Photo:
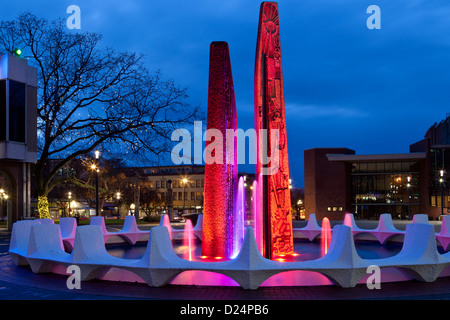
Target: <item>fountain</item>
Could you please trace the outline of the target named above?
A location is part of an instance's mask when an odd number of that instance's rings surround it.
[[[184,258],[190,261],[194,260],[193,259],[193,252],[194,246],[193,242],[195,239],[194,240],[192,221],[189,219],[187,219],[185,225],[183,235],[183,245],[185,248]]]
[[[431,282],[442,276],[450,276],[450,253],[439,253],[436,240],[448,247],[450,226],[437,236],[432,226],[421,221],[408,225],[406,231],[395,230],[386,217],[380,218],[379,228],[370,231],[356,228],[353,218],[349,214],[344,223],[331,229],[329,219],[324,217],[320,231],[313,214],[306,228],[295,230],[292,225],[290,206],[289,175],[279,32],[277,3],[262,2],[260,12],[255,69],[255,127],[258,136],[256,150],[257,158],[255,179],[251,196],[251,212],[247,212],[244,178],[238,178],[236,139],[232,146],[224,145],[217,137],[237,128],[236,108],[228,45],[224,42],[212,42],[210,48],[210,67],[208,93],[208,129],[213,129],[217,136],[207,136],[205,166],[204,212],[194,229],[189,219],[182,230],[172,229],[168,215],[163,216],[160,226],[152,228],[149,232],[140,231],[133,216],[126,217],[126,228],[113,234],[106,231],[99,216],[96,223],[88,226],[77,227],[75,220],[67,220],[59,226],[45,220],[19,221],[14,224],[9,251],[16,266],[29,265],[34,273],[49,272],[65,274],[68,266],[76,265],[81,269],[81,281],[93,279],[140,282],[156,287],[172,284],[238,285],[245,289],[256,289],[262,285],[314,285],[335,284],[345,287],[353,287],[363,281],[369,266],[377,265],[388,274],[391,269],[402,270],[389,277],[387,281],[417,280]],[[397,255],[376,259],[359,256],[354,240],[355,235],[373,232],[382,244],[397,236],[404,236],[404,244]],[[132,246],[145,233],[148,241],[141,255],[130,259],[114,257],[107,252],[105,242],[112,237],[123,237]],[[303,233],[310,242],[320,235],[323,251],[319,256],[308,260],[305,252],[295,252],[294,236]],[[183,233],[184,254],[179,255],[175,252],[172,240]],[[264,131],[269,137],[275,132],[279,142],[275,145],[270,144],[271,139],[264,139]],[[71,245],[71,253],[64,251],[63,243]],[[195,244],[201,240],[200,258]],[[228,151],[222,154],[217,151],[222,147]],[[450,224],[446,215],[446,226]]]
[[[162,225],[168,228],[169,235],[171,240],[173,239],[172,230],[170,221],[170,217],[167,215],[163,215],[162,218]]]
[[[322,221],[321,240],[321,250],[322,256],[326,255],[328,251],[330,245],[331,239],[331,228],[329,219],[325,216]]]
[[[234,220],[235,218],[234,225],[235,227],[233,235],[234,235],[233,244],[233,250],[230,258],[235,258],[238,254],[241,248],[243,242],[245,229],[246,219],[245,220],[246,214],[246,189],[243,177],[239,177],[238,192],[236,204],[235,209],[236,211],[234,215]]]

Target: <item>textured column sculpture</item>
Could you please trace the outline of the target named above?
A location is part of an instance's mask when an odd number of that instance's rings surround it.
[[[233,256],[234,240],[233,234],[235,221],[234,216],[235,212],[238,182],[237,139],[233,135],[233,141],[229,141],[230,147],[226,143],[227,129],[237,130],[237,120],[235,99],[228,45],[226,42],[212,42],[210,46],[210,58],[207,115],[207,132],[205,154],[205,173],[202,252],[204,256],[222,257],[227,258]]]
[[[292,227],[288,156],[283,84],[279,27],[278,6],[276,2],[262,2],[260,10],[255,66],[255,127],[257,134],[257,153],[256,176],[262,180],[262,215],[264,234],[264,257],[271,258],[275,255],[293,253],[293,232]],[[262,129],[267,129],[267,143],[262,140]],[[273,135],[279,138],[277,145],[271,145]],[[265,152],[272,162],[264,164]],[[274,162],[275,150],[278,150],[278,163]],[[268,144],[266,149],[264,143]]]

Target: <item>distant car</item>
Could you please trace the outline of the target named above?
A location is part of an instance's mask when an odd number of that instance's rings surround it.
[[[176,214],[174,214],[173,218],[173,222],[174,221],[184,222],[185,220],[185,218]]]

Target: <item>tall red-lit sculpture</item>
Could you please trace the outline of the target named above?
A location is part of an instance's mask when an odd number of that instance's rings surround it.
[[[270,259],[275,255],[293,253],[293,235],[291,215],[291,208],[288,155],[283,84],[279,27],[278,6],[276,2],[262,2],[260,10],[255,66],[255,127],[258,139],[256,145],[258,155],[255,173],[262,184],[262,206],[263,250],[264,256]],[[264,130],[260,129],[266,129],[267,139],[264,140],[263,135]],[[265,155],[270,162],[265,161]],[[279,143],[274,143],[277,139]]]
[[[228,141],[229,146],[227,146],[227,129],[237,130],[237,120],[234,90],[228,44],[224,42],[212,42],[210,47],[209,77],[207,115],[207,132],[205,154],[205,174],[204,197],[202,255],[229,258],[234,254],[234,234],[235,215],[238,181],[237,144],[237,138],[233,137],[233,141]]]

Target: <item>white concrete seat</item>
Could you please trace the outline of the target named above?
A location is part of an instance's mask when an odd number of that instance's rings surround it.
[[[36,220],[21,220],[14,223],[12,227],[11,237],[9,251],[12,257],[14,264],[19,266],[28,265],[26,257],[28,249],[29,239],[32,226],[36,224],[41,224],[41,222]]]
[[[443,218],[440,232],[436,234],[436,238],[438,239],[442,246],[445,251],[449,251],[448,250],[450,246],[450,215],[445,215]]]
[[[404,235],[405,232],[401,230],[396,229],[393,223],[391,214],[386,213],[380,215],[379,222],[377,227],[373,233],[377,238],[381,244],[385,244],[388,240],[394,236],[399,235]]]
[[[77,223],[76,219],[71,217],[62,217],[64,218],[60,218],[59,223],[61,233],[61,237],[65,246],[67,247],[70,252],[73,248],[73,245],[75,238]]]
[[[404,243],[401,251],[395,256],[388,258],[375,260],[377,265],[381,267],[395,267],[405,269],[414,278],[421,281],[429,282],[433,282],[446,267],[450,264],[450,260],[447,261],[438,253],[434,228],[431,224],[417,223],[412,223],[406,226]]]
[[[160,218],[160,222],[159,226],[163,226],[167,228],[169,235],[169,236],[171,240],[174,239],[174,235],[175,237],[175,239],[182,239],[182,232],[183,230],[173,228],[170,222],[170,218],[169,215],[165,214],[162,214]]]
[[[56,224],[45,223],[43,224],[36,224],[31,227],[28,248],[26,257],[33,272],[36,273],[51,272],[55,264],[59,264],[70,265],[72,260],[71,255],[65,252],[62,239],[61,237],[60,226]]]
[[[151,229],[149,239],[146,250],[142,258],[132,262],[124,268],[133,272],[142,278],[149,286],[158,287],[165,285],[178,274],[182,272],[186,269],[190,269],[190,261],[180,258],[174,251],[169,233],[168,228],[164,226],[158,226]]]
[[[53,219],[41,218],[39,219],[35,219],[35,220],[40,222],[42,224],[48,223],[49,224],[54,224],[54,220]]]
[[[97,225],[101,227],[102,232],[105,244],[110,238],[116,236],[120,237],[128,243],[133,245],[143,236],[148,234],[150,232],[141,230],[137,226],[135,217],[130,215],[125,217],[124,225],[121,231],[113,232],[109,232],[106,228],[104,217],[98,216],[91,217],[90,225]]]
[[[330,278],[342,287],[354,287],[365,274],[367,269],[368,263],[358,255],[355,246],[353,236],[353,231],[349,225],[335,225],[329,249],[325,255],[317,260],[301,262],[296,262],[297,266],[296,267],[302,270],[316,271]]]
[[[302,235],[307,237],[310,241],[313,241],[316,237],[320,235],[322,229],[318,224],[316,219],[316,215],[312,212],[309,216],[307,224],[304,228],[293,228],[293,234],[294,238],[300,238],[303,236]]]
[[[413,223],[425,223],[425,224],[429,223],[428,216],[427,214],[417,214],[413,215]]]
[[[372,233],[370,232],[374,230],[368,230],[359,228],[356,223],[354,217],[354,215],[350,213],[346,213],[344,217],[343,225],[349,226],[351,228],[353,236],[355,236],[362,233]]]
[[[281,272],[298,270],[318,272],[332,279],[341,287],[353,287],[366,275],[368,266],[376,265],[381,268],[400,268],[405,270],[415,279],[428,282],[434,281],[444,269],[450,266],[450,252],[440,256],[436,246],[436,236],[433,226],[428,223],[410,223],[406,228],[403,247],[399,254],[386,259],[362,259],[356,251],[351,227],[344,225],[335,225],[329,249],[326,255],[316,260],[297,262],[281,262],[265,259],[260,253],[251,227],[247,228],[241,249],[237,257],[228,261],[215,262],[190,261],[178,257],[174,251],[167,226],[159,226],[151,229],[146,251],[141,259],[123,259],[112,256],[107,252],[101,225],[77,226],[73,252],[69,255],[63,249],[60,225],[42,224],[38,221],[24,221],[13,226],[13,235],[10,248],[11,254],[19,256],[28,260],[34,273],[52,271],[55,264],[72,264],[80,266],[82,281],[104,276],[112,268],[124,269],[139,275],[149,286],[161,286],[166,284],[178,274],[185,271],[198,270],[220,273],[232,278],[244,289],[256,289],[267,279]],[[387,231],[391,229],[389,218],[381,218]]]
[[[72,258],[72,263],[80,267],[82,281],[88,280],[96,278],[107,269],[114,267],[123,267],[128,265],[134,260],[115,257],[109,254],[106,249],[103,230],[101,225],[92,224],[85,226],[81,226],[77,227],[73,250],[71,254]]]
[[[106,228],[104,217],[100,216],[92,216],[90,219],[90,225],[95,225],[100,227],[103,237],[105,244],[113,235],[114,237],[116,232],[109,232]]]
[[[129,216],[125,216],[124,226],[123,226],[122,230],[115,234],[126,240],[129,244],[133,245],[142,238],[149,235],[149,231],[140,230],[137,225],[136,219],[134,215],[127,215]]]
[[[103,234],[100,226],[96,225],[78,227],[72,255],[72,263],[78,265],[81,271],[81,280],[84,281],[96,278],[103,274],[110,268],[118,268],[127,270],[136,274],[144,280],[149,286],[160,286],[165,284],[177,274],[180,273],[182,268],[187,267],[186,260],[179,258],[175,253],[166,227],[155,227],[151,229],[147,248],[142,258],[138,259],[123,259],[112,256],[107,252],[103,239]]]

